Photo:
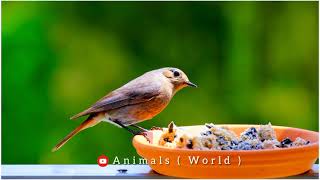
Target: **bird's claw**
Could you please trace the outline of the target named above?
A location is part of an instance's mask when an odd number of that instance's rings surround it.
[[[140,135],[144,136],[149,143],[151,142],[148,136],[147,132],[141,132],[137,134]]]
[[[153,127],[152,126],[150,130],[161,130],[162,132],[163,128],[154,126]]]

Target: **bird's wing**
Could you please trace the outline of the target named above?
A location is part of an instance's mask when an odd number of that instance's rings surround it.
[[[150,84],[137,84],[136,87],[128,88],[121,88],[112,92],[101,99],[94,104],[89,108],[82,112],[73,116],[69,119],[75,119],[79,117],[94,113],[107,111],[110,110],[130,105],[142,103],[148,101],[149,101],[154,98],[160,94],[160,87],[158,86],[150,86]]]

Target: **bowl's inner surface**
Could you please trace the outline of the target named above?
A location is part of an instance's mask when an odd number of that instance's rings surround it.
[[[274,129],[276,133],[277,139],[280,141],[285,138],[290,138],[291,140],[295,140],[295,138],[299,137],[311,142],[312,143],[318,143],[319,139],[318,136],[318,132],[311,131],[302,129],[286,127],[278,126],[272,126]],[[241,133],[245,131],[247,128],[252,127],[259,128],[259,125],[218,125],[221,126],[226,127],[230,130],[234,132],[239,137]],[[193,135],[200,135],[200,132],[206,131],[208,129],[204,126],[202,125],[199,125],[195,126],[190,126],[178,127]],[[156,132],[152,132],[148,134],[151,144],[156,145],[158,145],[158,141],[161,135],[160,131]]]

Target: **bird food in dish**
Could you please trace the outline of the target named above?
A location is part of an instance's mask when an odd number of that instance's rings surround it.
[[[201,150],[250,150],[267,149],[286,148],[306,145],[310,143],[310,142],[302,138],[298,137],[294,140],[287,138],[279,141],[276,136],[276,134],[270,123],[266,125],[261,125],[257,128],[251,127],[247,129],[238,136],[234,132],[230,130],[226,127],[217,126],[213,124],[205,124],[203,131],[195,135],[190,133],[186,130],[182,128],[176,127],[172,121],[168,126],[169,127],[162,130],[158,142],[159,145],[171,148],[181,148]]]

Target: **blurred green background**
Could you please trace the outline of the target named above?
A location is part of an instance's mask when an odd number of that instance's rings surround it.
[[[69,120],[69,117],[85,109],[108,92],[149,70],[170,66],[181,68],[188,74],[190,80],[198,84],[198,89],[186,88],[179,92],[165,110],[151,121],[140,123],[142,127],[165,126],[172,120],[178,125],[188,125],[203,124],[207,122],[222,123],[262,124],[270,122],[275,125],[296,127],[318,131],[318,2],[133,2],[2,2],[2,164],[35,164],[96,163],[96,158],[103,153],[113,159],[116,155],[120,158],[137,156],[131,142],[132,136],[124,130],[102,123],[79,134],[56,153],[51,153],[51,148],[62,138],[80,123],[84,118],[74,121]]]

